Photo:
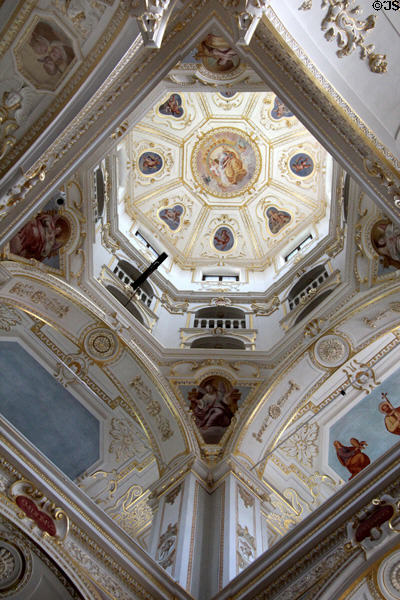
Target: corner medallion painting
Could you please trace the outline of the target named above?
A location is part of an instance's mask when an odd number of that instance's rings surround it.
[[[183,114],[184,110],[182,104],[182,99],[180,95],[174,92],[163,104],[160,105],[159,109],[159,113],[163,115],[169,116],[173,116],[175,118],[180,118]]]
[[[259,176],[260,168],[260,156],[257,147],[246,133],[232,128],[219,128],[209,132],[198,142],[193,151],[192,158],[192,171],[196,182],[210,194],[219,197],[233,197],[241,194],[251,187]]]
[[[138,161],[139,171],[144,175],[150,175],[154,174],[158,172],[162,169],[163,165],[163,161],[162,157],[158,154],[154,152],[149,151],[141,154]]]
[[[192,388],[188,393],[188,398],[190,406],[195,422],[201,433],[204,440],[207,444],[215,444],[219,442],[230,424],[233,416],[237,410],[239,402],[241,398],[241,393],[239,389],[233,388],[232,384],[226,379],[220,376],[212,376],[203,380],[197,388]]]
[[[275,97],[274,104],[274,105],[271,111],[271,117],[276,120],[278,120],[284,118],[293,117],[294,115],[293,114],[287,106],[277,97]]]
[[[231,230],[227,227],[219,227],[213,236],[212,243],[213,247],[218,251],[222,252],[226,252],[232,249],[234,242],[234,236]]]
[[[312,158],[308,154],[304,153],[298,153],[290,158],[289,165],[290,169],[294,175],[301,177],[307,177],[313,172],[314,168],[314,164]]]
[[[76,61],[76,56],[73,47],[73,42],[65,32],[52,20],[42,18],[34,23],[14,51],[19,72],[36,88],[50,91],[54,91]]]
[[[373,226],[371,232],[371,242],[375,251],[381,258],[383,269],[391,267],[400,268],[400,229],[390,221],[387,219],[376,222]]]
[[[171,231],[175,231],[179,228],[181,221],[181,217],[184,210],[182,205],[178,204],[170,208],[161,209],[158,213],[159,218],[169,227]]]
[[[266,214],[265,212],[268,222],[268,226],[272,234],[276,234],[286,225],[291,221],[291,215],[287,212],[279,209],[274,206],[267,207]]]

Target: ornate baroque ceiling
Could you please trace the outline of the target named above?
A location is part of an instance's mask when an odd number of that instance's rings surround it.
[[[314,239],[320,239],[327,233],[332,181],[332,162],[330,156],[273,93],[207,92],[167,93],[124,138],[118,148],[119,186],[119,230],[137,245],[136,231],[152,236],[167,247],[168,253],[181,269],[197,269],[224,266],[262,271],[271,266],[269,278],[273,277],[284,261],[284,256],[310,233]]]

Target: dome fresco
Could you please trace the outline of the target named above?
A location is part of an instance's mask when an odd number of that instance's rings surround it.
[[[135,229],[146,231],[154,240],[161,239],[172,261],[176,284],[183,289],[198,289],[187,269],[202,269],[217,264],[242,270],[244,275],[240,280],[249,279],[250,270],[264,271],[264,290],[268,281],[273,282],[284,260],[287,245],[313,231],[312,239],[322,239],[328,232],[332,182],[332,158],[272,92],[240,92],[223,96],[218,93],[188,92],[179,90],[162,97],[119,143],[120,171],[128,164],[127,174],[120,186],[121,202],[118,209],[118,221],[115,225],[127,239],[131,239],[129,232]],[[167,109],[171,104],[177,110]]]

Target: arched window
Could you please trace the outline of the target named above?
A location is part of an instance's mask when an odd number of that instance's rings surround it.
[[[193,341],[190,348],[201,348],[224,349],[238,349],[245,350],[245,345],[243,341],[238,339],[224,336],[206,336]]]

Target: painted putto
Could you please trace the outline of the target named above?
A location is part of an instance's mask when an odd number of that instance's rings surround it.
[[[178,204],[170,208],[161,209],[158,213],[159,218],[169,227],[172,232],[179,228],[181,221],[181,216],[183,213],[183,205]]]
[[[36,23],[31,31],[21,44],[18,45],[15,51],[18,67],[21,72],[36,88],[52,91],[56,89],[75,59],[75,53],[72,45],[72,41],[62,29],[52,20],[40,19]]]
[[[140,155],[138,163],[140,172],[145,175],[148,175],[156,173],[161,170],[163,165],[163,161],[162,157],[158,154],[154,152],[149,151],[144,153]]]
[[[291,221],[291,216],[288,212],[280,210],[274,206],[269,206],[266,211],[266,216],[268,220],[268,226],[272,234],[276,234],[287,224]]]
[[[160,105],[159,109],[159,113],[163,115],[169,116],[173,116],[175,118],[180,118],[183,114],[184,110],[182,104],[182,99],[180,95],[174,92],[163,104]]]
[[[229,426],[232,418],[237,409],[238,402],[242,396],[238,389],[234,389],[231,383],[225,378],[218,376],[212,376],[203,380],[198,387],[192,389],[188,394],[188,398],[195,422],[201,433],[205,442],[211,444],[218,443]]]
[[[314,164],[312,158],[308,154],[304,153],[297,153],[291,158],[289,162],[289,166],[292,172],[296,175],[301,177],[305,177],[311,174],[314,168]]]
[[[219,227],[215,233],[213,239],[213,245],[215,249],[221,252],[226,252],[232,249],[234,242],[234,236],[231,230],[227,227]]]
[[[293,115],[293,114],[287,106],[277,97],[275,97],[274,104],[274,105],[271,111],[271,117],[276,120],[278,120],[286,117],[286,118],[294,116]]]

